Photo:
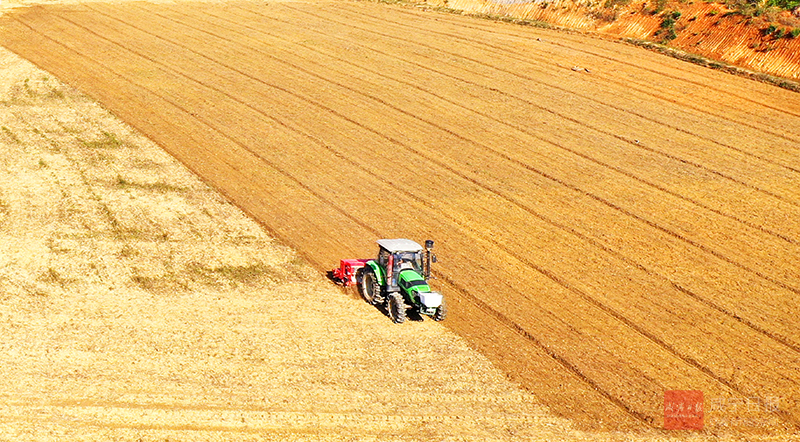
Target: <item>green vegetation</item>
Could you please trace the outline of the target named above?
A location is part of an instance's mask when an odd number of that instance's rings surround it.
[[[39,280],[46,283],[60,286],[63,288],[73,280],[66,278],[59,274],[56,270],[51,267],[50,266],[45,273],[40,276]]]
[[[120,175],[117,175],[115,185],[122,188],[136,188],[158,192],[182,192],[187,190],[186,188],[162,182],[148,183],[139,183],[130,181],[124,178]]]
[[[49,98],[54,99],[62,99],[66,96],[63,90],[53,87],[50,91],[48,95]]]
[[[7,127],[6,126],[2,126],[2,128],[0,128],[5,135],[15,143],[17,144],[21,144],[21,140]]]
[[[677,32],[675,28],[675,25],[680,18],[682,14],[678,11],[670,11],[672,12],[665,13],[663,17],[664,17],[660,26],[661,29],[655,34],[660,37],[661,37],[664,42],[668,42],[677,38]]]
[[[114,134],[109,132],[103,131],[102,133],[102,137],[98,140],[91,141],[81,140],[82,144],[86,147],[94,149],[115,149],[121,147],[124,143]]]
[[[779,25],[771,24],[765,28],[761,30],[762,35],[766,37],[769,36],[776,40],[783,38],[792,39],[797,37],[800,33],[800,28],[796,28],[790,29],[777,26]]]
[[[750,17],[757,17],[761,15],[765,12],[764,4],[759,0],[726,0],[726,5],[733,10],[727,13],[722,16],[726,17],[739,14]]]
[[[664,9],[666,5],[667,1],[668,0],[656,0],[655,5],[653,12],[654,15],[661,13]]]
[[[766,6],[770,7],[774,7],[785,10],[792,10],[800,6],[800,0],[766,0]]]
[[[29,83],[30,80],[27,77],[23,82],[23,87],[26,92],[30,97],[34,97],[36,95]]]
[[[791,11],[800,6],[800,0],[727,0],[726,5],[734,10],[725,15],[732,15],[739,14],[751,17],[757,17],[766,14],[774,13],[783,10]]]
[[[214,283],[220,280],[224,280],[229,283],[238,284],[245,284],[254,283],[264,278],[274,278],[278,276],[276,272],[262,263],[255,263],[247,265],[231,265],[209,266],[205,264],[195,262],[188,265],[188,270],[193,274],[201,277],[209,283]]]

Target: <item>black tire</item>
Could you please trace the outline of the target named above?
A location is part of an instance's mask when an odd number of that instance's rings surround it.
[[[403,297],[400,293],[395,292],[390,294],[387,301],[387,309],[390,317],[394,323],[403,323],[406,318],[406,306]]]
[[[381,287],[375,274],[372,268],[367,267],[362,270],[359,280],[359,289],[363,298],[369,303],[373,305],[379,304],[382,300],[381,291]]]
[[[444,320],[446,318],[447,314],[447,308],[444,299],[443,299],[441,305],[437,308],[435,314],[434,312],[433,318],[435,321],[440,322]]]

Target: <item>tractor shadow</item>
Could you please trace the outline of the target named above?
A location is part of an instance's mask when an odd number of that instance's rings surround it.
[[[342,281],[334,277],[333,271],[327,271],[325,276],[351,298],[367,302],[361,294],[356,285],[345,286]],[[414,322],[423,322],[424,320],[423,316],[417,311],[412,308],[408,308],[406,311],[406,320]],[[390,319],[387,302],[382,304],[374,305],[373,307],[384,315],[388,319]]]
[[[412,308],[407,308],[406,313],[406,321],[417,322],[423,322],[424,318],[415,310]],[[384,315],[387,319],[391,320],[389,312],[387,303],[383,303],[373,306],[373,307]],[[367,302],[359,295],[361,294],[357,293],[358,296],[362,301]]]

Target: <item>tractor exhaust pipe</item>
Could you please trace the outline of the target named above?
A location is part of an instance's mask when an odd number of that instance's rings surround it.
[[[431,263],[436,261],[435,257],[433,254],[432,250],[434,246],[434,240],[426,240],[425,243],[426,256],[425,271],[425,280],[429,279],[431,276]]]

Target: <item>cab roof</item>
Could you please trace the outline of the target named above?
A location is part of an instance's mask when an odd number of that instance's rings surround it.
[[[416,242],[408,239],[382,239],[377,241],[378,245],[391,253],[402,252],[408,251],[409,252],[414,252],[423,250],[422,246]]]

